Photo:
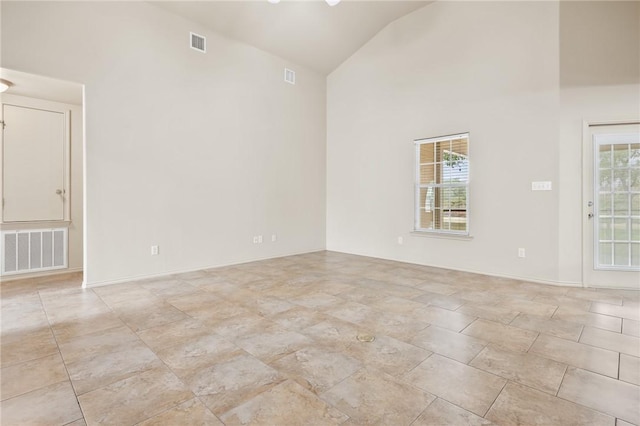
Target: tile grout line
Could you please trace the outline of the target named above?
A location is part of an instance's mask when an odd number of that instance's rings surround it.
[[[77,392],[76,388],[71,378],[68,370],[67,365],[62,354],[58,340],[56,335],[54,331],[48,314],[44,306],[45,306],[42,300],[42,296],[40,293],[40,289],[37,292],[41,305],[49,326],[49,329],[53,337],[56,344],[57,350],[68,378],[69,383],[74,393],[75,399],[78,407],[82,416],[82,420],[86,423],[86,419],[85,414],[79,401],[79,396]],[[77,419],[73,421],[81,420]],[[92,292],[92,290],[88,290]]]
[[[561,388],[567,373],[569,366],[570,365],[566,364],[565,367],[562,378],[558,387],[557,391],[556,391],[554,396],[558,397],[559,392]]]
[[[511,383],[512,381],[508,379],[505,379],[505,382],[500,391],[501,392],[498,392],[496,396],[483,415],[482,418],[486,418],[487,415],[491,409],[495,404],[497,400],[504,390],[506,388],[507,384]]]

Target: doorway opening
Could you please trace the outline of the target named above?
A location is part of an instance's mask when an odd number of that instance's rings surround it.
[[[84,85],[4,68],[0,68],[1,78],[9,83],[8,89],[0,95],[1,144],[0,155],[0,187],[2,203],[0,213],[0,276],[3,282],[17,279],[46,277],[61,274],[82,274],[84,270],[85,245],[84,160],[85,141],[84,120]]]

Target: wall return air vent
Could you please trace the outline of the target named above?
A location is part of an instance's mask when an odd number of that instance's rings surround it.
[[[284,81],[291,84],[295,84],[295,71],[285,68],[284,71]]]
[[[63,269],[67,267],[67,228],[58,228],[54,229],[12,230],[2,231],[0,243],[0,276],[43,271],[58,269]]]
[[[199,51],[203,53],[206,53],[206,37],[191,32],[190,35],[190,47],[195,50]]]

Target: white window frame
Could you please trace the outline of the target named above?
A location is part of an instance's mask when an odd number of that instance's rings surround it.
[[[424,138],[415,140],[415,174],[414,185],[415,189],[414,232],[426,235],[453,236],[470,237],[470,203],[469,197],[470,193],[469,189],[471,173],[470,155],[470,132],[463,133],[430,138]],[[424,184],[420,183],[421,177],[420,149],[422,145],[453,140],[455,139],[466,139],[467,143],[467,153],[466,157],[468,174],[466,183],[457,183]],[[464,231],[447,229],[442,229],[420,228],[420,221],[421,209],[425,207],[421,205],[420,196],[421,189],[427,188],[459,188],[463,186],[466,190],[466,203],[465,207],[466,215],[466,228]]]

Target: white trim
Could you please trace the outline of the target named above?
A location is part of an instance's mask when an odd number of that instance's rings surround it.
[[[567,287],[582,287],[582,283],[571,281],[556,281],[531,277],[527,277],[496,273],[463,268],[458,268],[447,266],[438,265],[426,263],[418,263],[408,260],[389,257],[372,256],[374,255],[346,251],[328,250],[326,251],[367,257],[375,259],[388,260],[412,265],[423,266],[447,270],[463,272],[494,277],[510,279],[534,283]],[[606,287],[607,290],[612,288]]]
[[[417,145],[428,143],[432,143],[450,140],[456,139],[469,138],[471,132],[467,132],[463,133],[429,138],[416,139],[414,142]]]
[[[78,268],[57,269],[46,271],[30,273],[12,275],[2,276],[2,283],[13,282],[28,279],[40,278],[45,277],[72,274],[83,272],[83,268]]]
[[[442,231],[422,230],[417,229],[410,232],[410,235],[415,236],[421,237],[438,238],[453,239],[455,240],[470,241],[474,239],[474,236],[467,234],[463,234],[446,231]]]
[[[87,264],[88,266],[87,244],[88,240],[87,233],[88,226],[87,217],[87,206],[88,202],[87,191],[87,130],[86,97],[86,86],[82,83],[82,167],[82,219],[82,263],[83,273],[82,288],[86,288]]]
[[[38,229],[67,228],[71,225],[71,221],[64,220],[62,221],[41,221],[19,222],[10,222],[0,223],[0,231],[7,231],[12,230],[16,231]]]

